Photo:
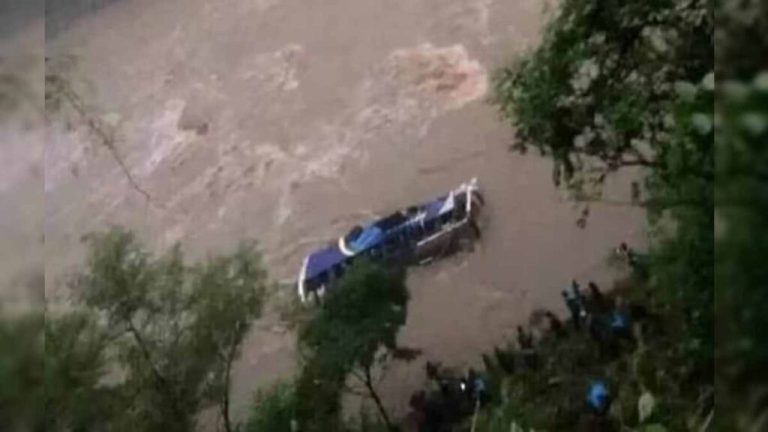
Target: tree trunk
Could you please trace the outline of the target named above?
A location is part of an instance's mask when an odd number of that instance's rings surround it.
[[[386,426],[388,430],[395,430],[387,413],[380,398],[374,388],[370,372],[370,368],[366,368],[364,372],[365,372],[365,381],[364,383],[369,392],[371,397],[374,401],[379,411],[379,413]]]
[[[220,413],[223,419],[224,427],[225,432],[232,432],[232,428],[229,413],[229,403],[228,390],[223,396],[221,403],[220,409]]]
[[[135,326],[130,318],[124,318],[129,332],[132,336],[134,341],[141,351],[145,361],[150,369],[155,379],[154,384],[159,393],[164,393],[168,399],[167,402],[180,421],[190,415],[180,408],[177,398],[175,390],[172,385],[160,372],[152,360],[151,354],[141,334]]]
[[[238,345],[238,339],[237,335],[233,335],[233,340],[231,343],[229,351],[225,360],[226,362],[225,370],[223,395],[222,396],[220,408],[220,412],[223,418],[225,432],[233,432],[233,430],[230,418],[230,409],[229,390],[231,370],[231,366],[234,360]]]

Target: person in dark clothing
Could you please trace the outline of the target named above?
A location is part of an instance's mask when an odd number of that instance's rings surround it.
[[[424,409],[424,420],[418,432],[444,432],[449,426],[449,420],[447,414],[447,404],[442,394],[433,394],[428,397]]]
[[[494,347],[494,356],[498,365],[505,373],[510,374],[515,374],[515,359],[513,354],[509,352],[501,350],[497,347]]]
[[[609,344],[610,334],[609,325],[607,320],[608,316],[604,314],[592,314],[588,317],[587,324],[587,329],[593,340],[599,344],[602,349],[608,342]]]
[[[630,309],[622,297],[618,297],[616,300],[616,306],[609,316],[610,328],[614,336],[620,339],[634,340],[632,329],[632,325],[630,313]]]
[[[517,338],[521,351],[523,361],[526,368],[531,369],[536,369],[538,364],[536,352],[534,348],[534,341],[533,334],[524,330],[522,326],[517,326]]]
[[[438,368],[439,368],[437,364],[430,362],[432,361],[427,361],[425,367],[426,374],[429,380],[438,380],[439,378],[438,373],[439,375]]]
[[[630,321],[629,317],[626,313],[616,310],[611,313],[610,318],[610,327],[613,335],[621,339],[632,340],[634,339],[632,333]]]
[[[522,326],[517,325],[517,340],[521,350],[525,351],[533,349],[533,335],[529,332],[525,332]]]
[[[551,333],[558,337],[564,336],[565,332],[564,326],[562,322],[555,314],[550,311],[545,311],[544,315],[547,319],[549,324],[548,328]]]
[[[422,390],[421,390],[412,394],[409,401],[409,405],[410,409],[404,420],[404,424],[406,425],[405,430],[424,430],[427,419],[427,394]]]
[[[563,290],[562,295],[567,308],[569,310],[574,327],[576,330],[580,330],[581,312],[581,307],[577,298],[569,295],[568,291]]]
[[[589,296],[590,312],[592,314],[600,314],[608,312],[608,302],[606,298],[600,290],[594,281],[589,281],[588,286],[589,292],[590,298]]]
[[[466,378],[466,382],[469,396],[471,396],[471,400],[473,404],[477,403],[484,405],[487,401],[487,393],[486,384],[483,379],[474,369],[470,368]]]
[[[624,242],[622,242],[619,247],[617,251],[619,256],[626,260],[631,267],[635,267],[637,263],[637,256],[633,249],[632,249]]]
[[[571,289],[572,295],[576,300],[579,306],[579,312],[582,319],[585,319],[588,312],[587,304],[587,300],[583,293],[582,293],[580,284],[574,278],[571,283]]]
[[[571,287],[572,293],[574,297],[578,298],[581,296],[580,285],[574,278],[571,282]]]

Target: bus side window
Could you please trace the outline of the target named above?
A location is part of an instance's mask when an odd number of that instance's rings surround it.
[[[309,279],[305,280],[305,288],[307,292],[311,292],[317,289],[318,285],[318,282],[316,278],[311,278],[313,279]]]
[[[317,287],[321,286],[325,284],[329,281],[329,276],[328,271],[320,273],[317,277]]]
[[[436,229],[436,224],[432,219],[425,224],[425,234],[428,235],[432,234]]]
[[[413,239],[417,239],[421,237],[422,229],[420,225],[413,225],[410,229],[410,238]]]

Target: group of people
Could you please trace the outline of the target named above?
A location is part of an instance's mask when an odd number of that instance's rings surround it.
[[[568,288],[561,292],[573,329],[579,331],[586,330],[592,339],[597,343],[601,355],[613,356],[619,352],[623,343],[635,343],[633,323],[647,316],[648,312],[643,306],[625,301],[621,296],[610,298],[603,293],[594,281],[589,281],[585,290],[575,278]],[[607,415],[613,399],[609,385],[604,379],[594,379],[588,386],[586,393],[586,404],[591,415],[599,420]],[[621,243],[615,253],[636,271],[640,265],[639,255],[625,243]],[[566,326],[557,315],[550,311],[545,311],[544,316],[549,324],[549,332],[557,337],[566,335]],[[533,353],[533,335],[519,326],[517,339],[521,352]]]
[[[427,391],[420,391],[411,396],[411,417],[419,432],[437,432],[450,430],[450,426],[470,415],[481,406],[488,402],[489,394],[485,380],[474,369],[469,369],[465,375],[457,377],[439,364],[427,361],[426,374],[431,385]],[[579,332],[586,330],[599,347],[601,355],[615,355],[623,343],[634,343],[633,321],[643,317],[645,310],[641,306],[629,304],[621,297],[612,298],[605,295],[594,281],[588,281],[585,290],[575,278],[568,288],[561,292],[574,331]],[[537,368],[537,351],[533,331],[517,325],[516,332],[517,349],[502,350],[495,347],[493,360],[483,355],[487,368],[490,363],[509,374]],[[594,379],[588,386],[586,393],[586,404],[591,415],[598,421],[605,420],[613,399],[609,385],[604,379]],[[548,322],[548,332],[558,338],[564,337],[568,332],[568,325],[552,311],[544,311],[543,316]],[[622,243],[615,252],[634,269],[638,264],[638,256],[626,243]]]
[[[588,282],[588,293],[583,293],[580,284],[574,279],[569,290],[563,290],[561,294],[570,315],[571,322],[576,330],[586,327],[591,337],[604,349],[608,345],[621,340],[633,340],[630,311],[626,303],[621,297],[617,297],[614,301],[610,301],[593,281]]]
[[[482,405],[488,402],[488,391],[485,379],[471,367],[464,375],[456,376],[449,370],[443,367],[438,363],[427,361],[425,368],[426,374],[430,384],[426,391],[422,390],[413,394],[410,400],[411,412],[409,416],[414,426],[414,430],[421,432],[438,432],[449,431],[452,425],[469,416]]]

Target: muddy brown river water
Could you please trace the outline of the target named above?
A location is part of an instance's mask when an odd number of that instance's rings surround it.
[[[393,367],[381,390],[390,409],[403,412],[409,392],[423,383],[423,362],[429,358],[459,367],[478,362],[481,352],[504,340],[537,307],[561,309],[558,292],[574,277],[608,283],[615,273],[603,264],[607,251],[621,240],[638,243],[643,239],[643,213],[628,207],[594,205],[586,229],[576,228],[578,209],[553,187],[549,160],[509,153],[514,132],[487,103],[492,71],[536,44],[546,12],[541,0],[324,0],[122,0],[81,16],[48,39],[47,54],[54,57],[71,56],[75,64],[72,76],[97,117],[115,131],[116,146],[140,187],[150,195],[149,202],[131,186],[109,152],[94,142],[84,127],[54,118],[47,131],[44,166],[28,143],[29,129],[8,129],[5,152],[20,168],[0,174],[4,219],[17,221],[3,226],[3,278],[33,277],[39,265],[24,258],[24,245],[40,241],[34,227],[44,226],[46,297],[50,303],[65,301],[63,283],[82,258],[81,235],[116,223],[130,227],[157,250],[180,241],[194,258],[232,248],[243,237],[258,238],[273,277],[280,280],[294,277],[304,253],[375,215],[435,196],[474,176],[479,178],[487,200],[483,239],[474,250],[410,271],[409,282],[412,298],[401,342],[424,350],[422,358],[411,365]],[[248,337],[234,375],[235,415],[242,415],[255,388],[291,375],[295,364],[294,338],[268,316]],[[44,177],[45,207],[20,191]],[[606,193],[621,198],[628,196],[627,178],[619,178]],[[10,235],[12,224],[27,228],[25,237]],[[38,219],[23,216],[38,211]]]

